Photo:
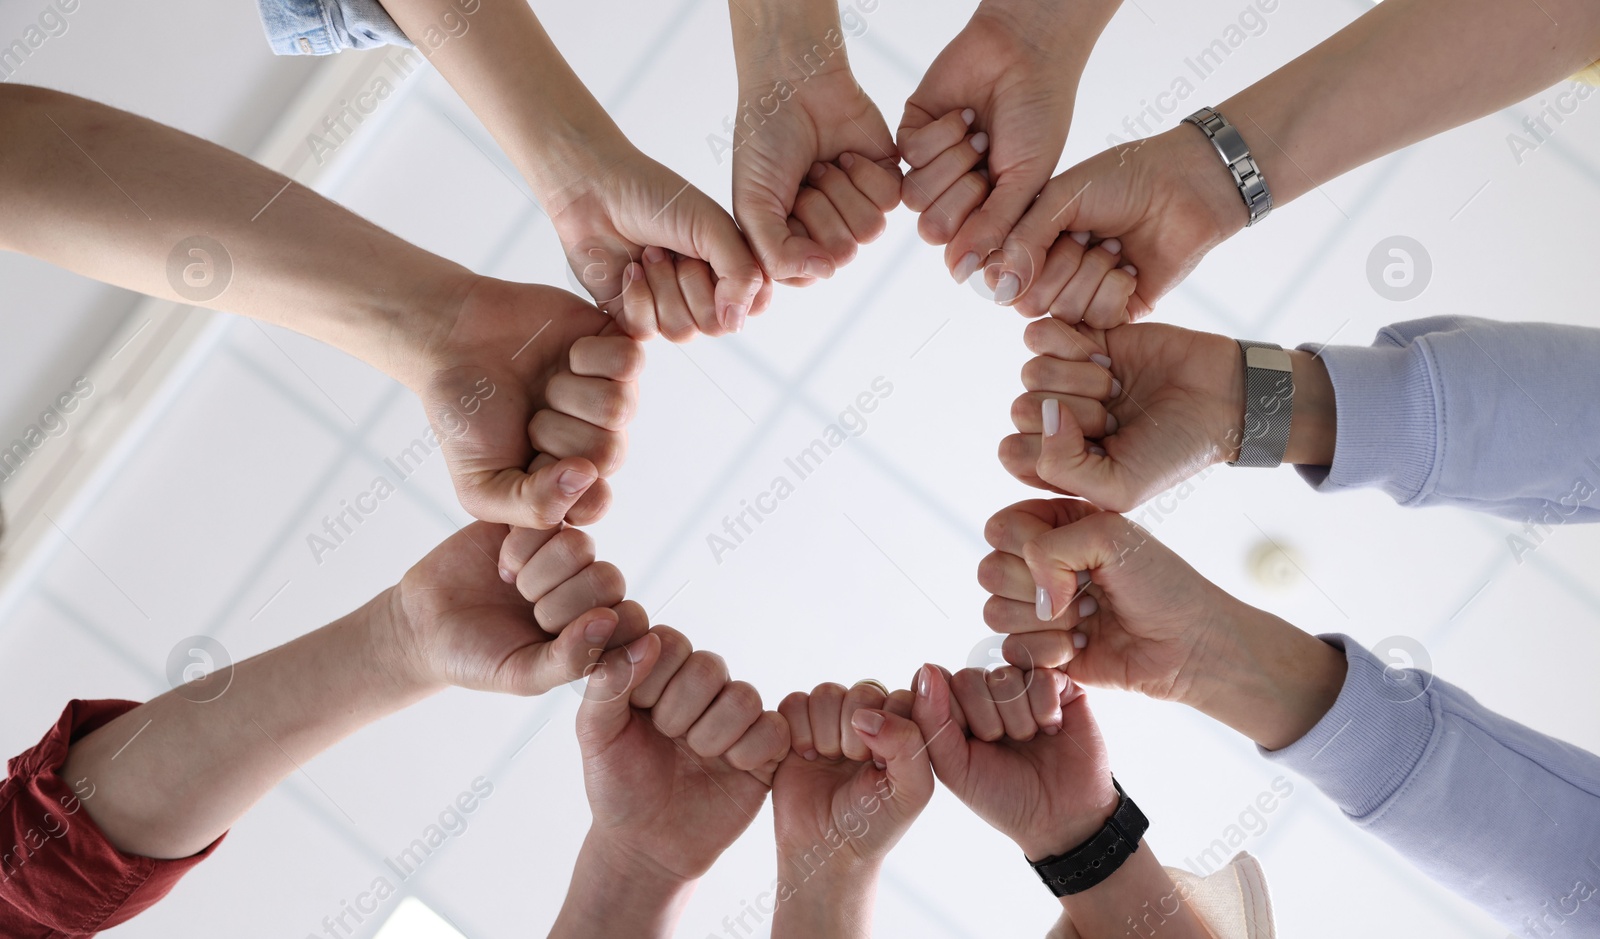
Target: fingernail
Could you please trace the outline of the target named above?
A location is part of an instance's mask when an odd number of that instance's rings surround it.
[[[595,477],[591,475],[574,470],[566,470],[558,478],[558,485],[563,493],[570,496],[580,494],[594,482]]]
[[[1075,649],[1083,649],[1088,644],[1088,638],[1085,633],[1075,632],[1072,635],[1072,643]]]
[[[1118,379],[1113,378],[1111,389],[1111,397],[1114,399],[1120,396],[1122,392],[1122,383]]]
[[[994,295],[994,303],[1002,305],[1008,304],[1014,300],[1020,291],[1020,278],[1012,273],[1005,273],[998,280]]]
[[[1109,368],[1112,363],[1111,359],[1107,356],[1099,353],[1095,353],[1090,356],[1091,361],[1103,368]]]
[[[808,174],[808,178],[813,181],[820,180],[826,171],[824,164],[818,162],[813,164]]]
[[[1059,727],[1053,724],[1044,726],[1042,729],[1045,734],[1051,736],[1056,736],[1059,732]]]
[[[610,638],[616,627],[617,622],[608,618],[602,617],[591,622],[586,626],[584,634],[586,640],[591,644],[600,645]]]
[[[1090,444],[1087,448],[1088,451],[1093,454],[1099,456],[1106,456],[1107,452],[1103,447],[1095,444]]]
[[[652,245],[645,248],[643,254],[644,260],[650,263],[658,263],[666,259],[666,251],[658,246]]]
[[[1101,246],[1108,252],[1114,255],[1120,254],[1121,246],[1120,239],[1112,238],[1103,242]]]
[[[927,698],[929,693],[929,681],[928,674],[929,666],[925,665],[918,669],[916,684],[916,692],[919,698]]]
[[[743,330],[747,316],[747,307],[743,304],[730,304],[724,308],[720,318],[723,328],[736,333]]]
[[[1137,277],[1138,273],[1137,269],[1134,265],[1129,264],[1123,265],[1121,269],[1131,276]]]
[[[1048,622],[1054,620],[1052,601],[1046,588],[1041,586],[1036,588],[1036,618],[1042,622]]]
[[[642,266],[637,262],[630,262],[628,266],[625,270],[624,281],[624,285],[627,286],[644,279],[644,271]]]
[[[970,127],[974,123],[976,115],[974,109],[969,108],[962,110],[961,114],[962,118],[966,125]]]
[[[645,658],[648,635],[636,640],[626,646],[627,656],[630,663],[636,664]]]
[[[1042,402],[1041,409],[1044,437],[1054,437],[1060,430],[1060,408],[1059,401],[1053,398],[1047,398]]]
[[[1086,246],[1090,238],[1090,233],[1086,231],[1069,232],[1069,237],[1081,246]]]
[[[953,276],[958,283],[965,284],[977,270],[981,262],[980,257],[974,252],[970,252],[963,257],[954,270]]]
[[[837,162],[844,169],[848,171],[855,163],[856,157],[851,153],[847,152],[840,155]]]
[[[879,712],[867,710],[859,710],[852,715],[852,725],[856,730],[869,736],[877,735],[882,729],[885,720]]]
[[[971,141],[971,145],[975,152],[981,154],[985,153],[989,146],[989,138],[988,134],[984,132],[980,132],[973,137]]]
[[[826,279],[832,276],[834,269],[832,263],[828,260],[816,257],[811,257],[804,263],[803,273],[807,276],[819,279]]]
[[[1076,573],[1077,588],[1081,588],[1087,585],[1091,580],[1091,574],[1086,570],[1081,570]]]
[[[802,755],[805,760],[810,761],[815,761],[818,757],[818,752],[814,749],[807,749]]]
[[[1078,614],[1080,618],[1084,618],[1093,614],[1098,608],[1098,601],[1092,596],[1083,596],[1078,605]]]
[[[886,764],[884,761],[875,759],[873,762],[876,769],[881,771],[886,769]]]
[[[1120,424],[1115,415],[1108,413],[1106,421],[1104,434],[1109,435],[1115,433]]]

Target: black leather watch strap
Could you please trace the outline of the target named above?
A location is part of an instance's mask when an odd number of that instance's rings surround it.
[[[1090,889],[1107,879],[1135,852],[1149,825],[1148,819],[1113,778],[1113,784],[1120,799],[1115,812],[1098,833],[1079,846],[1065,853],[1031,863],[1038,875],[1057,897],[1072,895]]]

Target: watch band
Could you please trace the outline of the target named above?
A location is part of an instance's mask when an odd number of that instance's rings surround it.
[[[1274,344],[1237,339],[1241,351],[1245,380],[1245,407],[1238,459],[1230,462],[1230,466],[1273,468],[1282,464],[1292,428],[1294,386],[1291,357],[1288,352]]]
[[[1149,826],[1149,821],[1113,778],[1113,784],[1120,800],[1115,812],[1096,835],[1072,850],[1037,862],[1030,862],[1046,886],[1058,897],[1076,894],[1092,888],[1107,879],[1137,850],[1141,839]]]
[[[1237,129],[1213,108],[1202,108],[1183,120],[1200,128],[1210,140],[1230,172],[1249,213],[1247,228],[1266,218],[1272,208],[1272,197],[1263,174]]]

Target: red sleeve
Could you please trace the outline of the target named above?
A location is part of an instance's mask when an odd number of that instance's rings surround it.
[[[124,854],[111,843],[82,807],[95,796],[92,780],[68,781],[59,775],[71,743],[138,706],[134,701],[72,701],[39,745],[10,760],[8,777],[0,785],[0,935],[8,939],[79,939],[127,921],[165,896],[185,873],[213,852],[221,839],[193,857],[177,860],[160,860]]]

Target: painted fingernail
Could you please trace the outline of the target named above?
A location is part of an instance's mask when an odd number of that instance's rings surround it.
[[[1078,614],[1081,619],[1089,616],[1096,612],[1098,608],[1098,601],[1092,596],[1085,596],[1080,599],[1078,606]]]
[[[721,324],[725,329],[736,333],[743,330],[747,316],[748,308],[743,304],[730,304],[724,308],[721,318]]]
[[[969,252],[958,263],[953,273],[955,280],[961,284],[965,284],[977,270],[981,262],[979,255],[974,252]]]
[[[1104,433],[1108,435],[1115,433],[1120,424],[1115,415],[1108,413]]]
[[[962,110],[961,114],[962,118],[966,125],[970,127],[975,120],[976,115],[974,109],[969,108]]]
[[[819,162],[813,164],[808,174],[808,178],[813,181],[819,180],[825,175],[826,169],[825,165]]]
[[[802,755],[805,760],[810,761],[815,761],[818,757],[818,752],[814,749],[807,749]]]
[[[611,637],[617,625],[616,621],[605,617],[601,617],[590,622],[586,627],[584,633],[585,638],[589,643],[597,645],[602,644]]]
[[[580,494],[592,484],[596,477],[576,470],[566,470],[558,478],[558,486],[564,494],[571,496]]]
[[[1091,574],[1086,570],[1076,571],[1076,577],[1077,587],[1081,588],[1091,582]]]
[[[1072,643],[1075,649],[1084,649],[1088,643],[1088,639],[1087,635],[1080,632],[1074,632],[1072,635]],[[1068,686],[1070,690],[1070,683]]]
[[[994,295],[994,303],[1002,305],[1008,304],[1014,300],[1020,291],[1020,278],[1012,273],[1004,273],[998,280]]]
[[[929,666],[925,665],[918,669],[916,681],[916,692],[918,696],[924,698],[928,697],[929,691],[929,680],[928,676]]]
[[[1107,452],[1102,446],[1091,444],[1087,447],[1088,452],[1098,456],[1106,456]]]
[[[1111,238],[1103,242],[1101,246],[1108,252],[1114,255],[1120,254],[1122,246],[1119,239]]]
[[[1113,378],[1111,389],[1111,397],[1114,399],[1121,396],[1123,384],[1117,379]]]
[[[852,725],[857,731],[870,736],[880,733],[884,723],[883,715],[875,711],[867,710],[859,710],[852,715]]]
[[[807,276],[819,279],[826,279],[831,277],[834,272],[833,264],[828,260],[817,257],[812,257],[807,259],[803,267],[803,273]]]
[[[1047,398],[1042,402],[1041,409],[1044,437],[1054,437],[1060,430],[1060,408],[1059,401],[1053,398]]]
[[[986,152],[989,146],[989,135],[983,131],[973,136],[971,141],[971,145],[975,152],[982,154]]]
[[[643,254],[644,260],[650,263],[659,263],[666,259],[666,253],[664,249],[658,246],[652,245],[645,248]]]
[[[1042,622],[1048,622],[1054,619],[1052,601],[1047,589],[1041,586],[1036,588],[1036,618]]]
[[[1137,277],[1138,273],[1137,269],[1134,265],[1128,264],[1122,266],[1121,270],[1127,273],[1131,276]]]
[[[499,574],[502,580],[508,584],[514,584],[516,580],[516,574],[502,566],[499,570]]]
[[[1112,363],[1111,359],[1107,356],[1099,353],[1095,353],[1090,356],[1091,361],[1103,368],[1109,368]]]
[[[840,167],[848,171],[856,163],[856,158],[854,154],[847,152],[840,155],[837,161]]]
[[[1086,231],[1075,231],[1069,233],[1069,237],[1081,246],[1086,246],[1090,238],[1090,233]]]

